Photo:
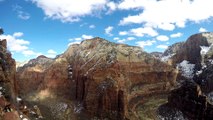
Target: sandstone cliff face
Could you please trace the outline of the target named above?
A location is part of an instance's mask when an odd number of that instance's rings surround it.
[[[50,66],[53,61],[53,60],[42,55],[43,56],[40,56],[35,59],[30,60],[29,62],[22,67],[17,68],[17,74],[18,88],[19,94],[23,95],[28,94],[37,90],[39,86],[41,86],[43,82],[44,78],[44,71]]]
[[[168,91],[174,83],[176,78],[176,71],[172,68],[166,64],[161,62],[150,55],[146,53],[141,51],[140,47],[134,47],[121,44],[115,44],[107,41],[100,38],[96,38],[84,41],[78,46],[72,46],[68,49],[71,51],[75,51],[67,57],[69,61],[70,73],[73,75],[69,78],[73,83],[74,91],[74,99],[92,116],[97,116],[103,118],[107,117],[111,119],[124,119],[129,117],[129,111],[134,111],[138,104],[143,103],[143,98],[154,95],[162,94],[168,92]],[[68,54],[68,50],[65,54]]]
[[[4,88],[4,92],[2,92],[2,95],[4,95],[4,97],[10,101],[11,101],[15,100],[16,92],[16,85],[15,74],[16,70],[15,65],[15,61],[16,60],[12,59],[11,54],[7,49],[7,44],[6,40],[2,40],[1,42],[0,40],[0,79],[1,87],[2,91]]]
[[[17,93],[16,88],[16,81],[15,76],[16,70],[15,65],[15,61],[16,60],[12,59],[11,54],[7,49],[7,44],[6,40],[1,40],[0,43],[0,119],[3,120],[7,120],[11,119],[15,120],[19,120],[19,117],[15,107],[13,104],[15,104],[16,100]],[[10,110],[14,109],[13,110],[13,111]]]
[[[144,98],[148,98],[149,96],[166,94],[175,83],[177,71],[170,66],[157,60],[147,53],[141,51],[141,48],[120,44],[115,44],[100,38],[93,38],[95,39],[86,40],[79,44],[70,46],[66,52],[54,59],[50,66],[46,67],[43,72],[44,74],[41,84],[43,84],[36,87],[42,93],[37,96],[55,94],[61,97],[68,98],[74,103],[74,111],[76,114],[81,113],[85,113],[87,117],[92,118],[95,116],[100,118],[119,119],[131,119],[131,113],[135,115],[135,109],[138,105],[143,103]],[[28,75],[27,79],[35,79]],[[26,71],[25,67],[22,71]]]

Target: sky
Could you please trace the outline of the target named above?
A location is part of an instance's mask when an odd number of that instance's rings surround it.
[[[25,61],[36,57],[39,55],[45,55],[48,57],[54,58],[56,55],[61,54],[72,44],[79,43],[83,40],[95,37],[100,37],[112,42],[126,44],[136,46],[140,46],[144,51],[151,52],[156,51],[163,52],[168,46],[177,42],[184,41],[191,35],[202,32],[213,32],[213,0],[0,0],[0,27],[4,29],[4,34],[0,36],[0,39],[7,39],[8,43],[8,48],[11,52],[13,57],[16,61]]]

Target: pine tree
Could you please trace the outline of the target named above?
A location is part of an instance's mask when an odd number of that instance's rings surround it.
[[[0,35],[4,34],[4,32],[3,28],[0,28]]]

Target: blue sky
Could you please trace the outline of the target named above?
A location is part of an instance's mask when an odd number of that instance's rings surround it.
[[[209,32],[213,31],[213,0],[130,0],[0,0],[0,25],[4,30],[4,34],[0,36],[0,39],[6,38],[8,41],[8,47],[17,61],[22,61],[30,59],[42,54],[51,57],[55,57],[55,55],[63,53],[71,44],[78,43],[85,39],[89,39],[98,36],[113,42],[126,44],[143,47],[141,48],[147,52],[158,51],[163,51],[170,45],[177,42],[186,40],[190,35],[201,32]]]

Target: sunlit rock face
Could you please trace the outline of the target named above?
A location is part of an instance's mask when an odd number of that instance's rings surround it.
[[[90,118],[98,117],[98,118],[121,119],[131,118],[133,113],[138,105],[143,103],[143,99],[152,96],[165,94],[169,92],[169,91],[175,83],[177,71],[170,66],[154,58],[149,54],[143,51],[139,47],[135,47],[122,44],[116,44],[97,37],[97,38],[86,40],[79,44],[72,45],[61,55],[50,62],[48,60],[49,65],[44,66],[40,66],[36,63],[34,66],[26,65],[18,70],[18,75],[20,80],[22,79],[23,84],[34,84],[34,88],[37,90],[37,95],[38,99],[44,99],[44,96],[48,96],[55,95],[59,98],[60,97],[67,99],[72,100],[74,104],[74,111],[76,114],[81,113],[85,113]],[[20,86],[20,92],[23,92],[29,89],[22,86]],[[39,81],[39,84],[35,84],[34,81]]]
[[[17,70],[17,74],[18,88],[19,94],[24,95],[28,94],[37,90],[39,85],[40,86],[41,86],[43,82],[44,78],[44,72],[50,65],[53,61],[53,60],[42,55],[43,56],[40,56],[35,59],[30,60],[30,61],[21,67],[18,67]]]

